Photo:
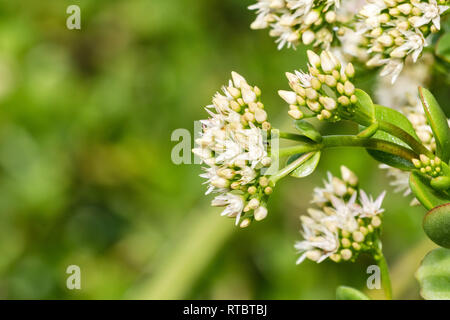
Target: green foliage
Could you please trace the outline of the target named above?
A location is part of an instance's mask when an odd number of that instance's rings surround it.
[[[450,277],[449,273],[450,267],[450,249],[438,248],[428,253],[425,257],[416,273],[416,277],[419,282],[421,290],[420,291],[422,297],[429,300],[450,300]]]
[[[376,120],[383,121],[396,125],[417,139],[417,136],[409,120],[402,114],[396,110],[379,105],[375,105],[375,116]],[[380,151],[374,150],[367,150],[372,157],[378,161],[403,170],[410,170],[414,168],[411,162],[400,157]],[[371,137],[378,139],[391,142],[400,145],[404,147],[408,147],[408,145],[399,139],[383,131],[379,130]]]
[[[447,62],[450,63],[450,33],[447,32],[440,37],[437,43],[435,50],[437,56],[438,56]]]
[[[343,286],[339,286],[336,290],[336,299],[339,300],[370,300],[365,294],[358,290],[351,287]]]
[[[322,136],[313,125],[308,122],[304,120],[294,120],[294,125],[297,130],[301,135],[305,136],[315,142],[320,143],[322,140]]]
[[[427,119],[428,123],[432,129],[436,142],[437,150],[437,154],[443,161],[448,162],[450,158],[450,129],[448,123],[447,118],[445,114],[440,107],[438,103],[430,91],[424,88],[419,87],[419,92],[422,103]]]
[[[416,197],[425,208],[429,210],[440,205],[447,203],[449,200],[447,195],[441,192],[434,189],[430,186],[430,181],[417,172],[413,171],[410,175],[410,186],[413,192]]]
[[[436,207],[431,210],[425,215],[423,223],[423,227],[425,232],[432,241],[441,246],[446,248],[450,248],[450,203],[447,203]]]
[[[319,163],[320,159],[321,152],[316,152],[312,154],[312,156],[294,170],[290,175],[297,178],[303,178],[313,173]]]
[[[371,98],[370,97],[367,93],[360,89],[356,89],[354,93],[357,98],[358,99],[356,104],[357,108],[356,116],[358,117],[357,122],[362,124],[365,125],[369,125],[373,123],[375,119],[375,114],[374,105]]]

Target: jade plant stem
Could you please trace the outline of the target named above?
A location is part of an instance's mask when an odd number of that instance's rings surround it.
[[[362,147],[386,152],[403,158],[410,161],[414,158],[417,158],[417,154],[413,151],[409,149],[390,142],[378,139],[360,137],[351,135],[337,135],[335,136],[324,136],[321,143],[316,143],[310,142],[280,149],[279,154],[280,157],[309,152],[318,151],[325,148],[340,147]],[[287,139],[296,140],[301,140],[296,138],[299,135],[294,135],[294,137],[290,137]],[[283,137],[287,138],[287,136],[283,134]],[[281,132],[279,137],[282,137]]]
[[[381,280],[385,295],[386,299],[391,300],[392,300],[392,289],[389,272],[387,263],[385,258],[380,248],[375,256],[375,259],[380,269],[381,276]]]

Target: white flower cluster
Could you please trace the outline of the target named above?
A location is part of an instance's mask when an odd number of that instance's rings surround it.
[[[297,120],[309,116],[314,115],[320,120],[338,121],[342,118],[350,117],[354,112],[354,105],[357,101],[357,97],[354,95],[355,87],[351,81],[355,73],[353,65],[349,62],[345,67],[341,66],[341,62],[329,51],[322,51],[320,56],[308,49],[307,53],[309,61],[309,73],[305,73],[301,71],[295,71],[295,74],[291,73],[286,73],[292,91],[279,90],[279,94],[289,105],[290,110],[287,112],[291,117]],[[310,114],[304,114],[305,108]]]
[[[278,49],[282,49],[285,45],[288,47],[295,47],[300,41],[307,45],[320,46],[325,49],[328,49],[334,38],[339,26],[346,15],[340,15],[340,0],[260,0],[248,8],[251,10],[255,10],[257,14],[257,18],[251,25],[251,29],[264,29],[270,27],[270,36],[277,37]]]
[[[249,85],[245,79],[234,71],[228,86],[223,88],[223,93],[218,93],[214,96],[212,105],[205,107],[210,116],[209,119],[201,121],[203,127],[199,138],[195,141],[197,145],[192,151],[209,167],[204,168],[206,173],[199,175],[207,180],[208,188],[206,194],[213,192],[220,193],[212,202],[213,206],[225,207],[222,213],[223,216],[236,218],[236,224],[246,228],[253,219],[260,221],[266,217],[267,211],[265,204],[269,195],[272,191],[268,178],[263,175],[262,168],[270,166],[271,160],[267,144],[268,131],[271,127],[263,104],[260,100],[261,91],[258,87]]]
[[[379,235],[379,229],[381,225],[381,214],[385,211],[381,207],[385,195],[385,191],[375,200],[358,187],[358,179],[355,174],[343,165],[341,171],[342,179],[335,177],[328,173],[328,181],[324,181],[324,188],[315,188],[313,202],[319,207],[308,209],[308,215],[301,216],[303,240],[296,243],[295,247],[301,255],[297,261],[298,265],[307,258],[318,263],[328,258],[336,262],[354,260],[360,252],[367,252],[375,249]]]
[[[366,62],[367,66],[384,66],[381,72],[381,76],[390,76],[393,84],[401,71],[406,58],[410,56],[415,63],[427,43],[425,38],[431,33],[437,32],[440,28],[440,15],[449,8],[445,4],[447,0],[439,0],[439,4],[434,0],[368,0],[368,3],[360,10],[359,14],[361,23],[358,26],[358,33],[362,34],[364,38],[361,45],[366,48],[371,58]]]

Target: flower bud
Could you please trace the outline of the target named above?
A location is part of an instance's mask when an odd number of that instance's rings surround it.
[[[297,101],[297,96],[295,92],[291,91],[279,90],[278,93],[282,99],[286,101],[289,104],[295,105]]]
[[[351,259],[352,255],[352,254],[351,250],[347,249],[342,249],[340,253],[343,260],[347,261]]]
[[[315,40],[315,36],[314,32],[310,30],[306,30],[302,35],[302,41],[305,45],[309,45],[310,44]]]
[[[348,63],[345,69],[345,74],[350,78],[354,77],[355,73],[355,71],[354,67],[352,63]]]
[[[240,228],[244,228],[248,227],[251,223],[251,220],[247,218],[245,218],[240,224]]]
[[[321,60],[320,58],[317,54],[310,50],[307,50],[307,54],[308,58],[309,61],[312,66],[316,67],[320,66]]]
[[[266,217],[268,213],[267,209],[263,206],[261,206],[257,208],[254,213],[254,217],[256,221],[260,221],[266,218]]]
[[[345,166],[341,166],[341,175],[344,181],[351,185],[352,186],[356,186],[358,183],[358,178],[355,173],[354,173],[346,167]]]

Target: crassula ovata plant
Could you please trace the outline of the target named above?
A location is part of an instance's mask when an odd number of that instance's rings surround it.
[[[258,14],[251,29],[270,29],[269,34],[277,38],[278,48],[294,48],[300,44],[309,45],[307,69],[286,72],[287,82],[278,93],[285,105],[286,115],[292,118],[295,132],[285,132],[273,127],[264,106],[262,91],[236,72],[232,72],[230,81],[212,98],[212,104],[206,107],[209,118],[201,121],[202,129],[193,151],[204,163],[202,177],[206,179],[207,194],[213,193],[212,206],[221,207],[223,216],[232,218],[237,226],[244,228],[265,219],[269,212],[270,196],[277,184],[287,176],[304,178],[313,172],[320,160],[320,156],[330,148],[347,147],[365,148],[387,173],[395,190],[411,197],[411,205],[421,205],[429,212],[424,216],[423,229],[427,236],[440,247],[427,255],[416,275],[422,287],[421,295],[426,299],[450,298],[450,287],[440,291],[427,283],[427,278],[438,270],[450,279],[450,250],[443,248],[450,248],[450,132],[448,119],[431,92],[425,88],[434,64],[450,62],[450,37],[442,27],[449,2],[444,0],[351,0],[347,1],[307,0],[259,0],[249,8]],[[386,298],[392,298],[388,267],[382,252],[381,238],[384,192],[375,197],[362,190],[357,176],[348,167],[342,166],[340,178],[329,173],[324,186],[314,188],[310,207],[301,217],[301,239],[294,245],[299,254],[298,265],[306,259],[319,263],[327,259],[337,262],[356,260],[361,253],[370,254],[379,266]],[[381,67],[375,92],[372,97],[360,88],[355,80],[355,64],[368,68]],[[325,135],[310,122],[311,117],[326,122],[350,121],[358,125],[358,131],[344,135]],[[336,291],[339,299],[362,299],[366,296],[353,288],[341,287]],[[281,140],[289,140],[295,143],[285,147]]]

